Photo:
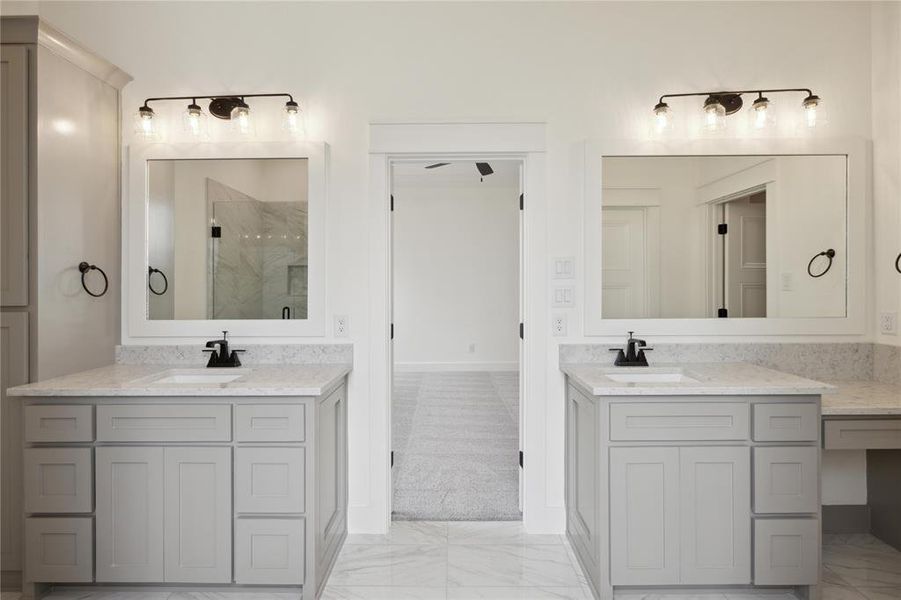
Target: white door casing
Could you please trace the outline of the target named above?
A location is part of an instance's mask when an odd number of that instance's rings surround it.
[[[359,440],[360,447],[352,447],[350,480],[352,484],[348,526],[352,532],[385,533],[390,521],[390,380],[391,264],[390,173],[392,160],[471,159],[522,160],[524,167],[523,257],[521,282],[525,336],[522,344],[521,383],[524,467],[523,472],[523,517],[526,530],[537,533],[559,533],[564,529],[562,447],[563,411],[547,411],[547,317],[546,206],[544,195],[545,125],[532,123],[488,124],[372,124],[370,130],[370,353],[370,402],[365,406],[355,405],[350,415],[350,440]]]

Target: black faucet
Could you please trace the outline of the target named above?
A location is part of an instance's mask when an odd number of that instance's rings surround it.
[[[648,348],[645,340],[639,339],[633,337],[634,332],[630,330],[625,351],[621,348],[611,348],[610,350],[618,353],[614,363],[615,366],[619,366],[632,367],[641,366],[645,367],[649,366],[645,355],[646,350],[651,352],[652,348]]]
[[[209,341],[206,344],[206,348],[202,351],[212,353],[207,364],[207,368],[234,367],[240,367],[241,363],[238,354],[246,351],[239,349],[232,350],[229,354],[229,347],[227,338],[228,332],[224,330],[222,339]]]

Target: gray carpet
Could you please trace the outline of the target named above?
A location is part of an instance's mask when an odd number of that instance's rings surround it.
[[[393,519],[398,520],[518,520],[522,518],[518,508],[518,372],[434,372],[430,373],[397,373],[394,378],[393,421],[393,448],[395,455],[393,473]]]

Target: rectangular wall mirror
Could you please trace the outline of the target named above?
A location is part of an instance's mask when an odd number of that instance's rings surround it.
[[[845,156],[605,156],[602,160],[602,317],[606,319],[689,318],[845,317],[846,313],[846,254],[847,165]]]
[[[244,142],[197,144],[140,144],[129,147],[129,194],[123,206],[123,278],[126,294],[124,339],[135,340],[150,337],[185,338],[200,336],[209,338],[224,329],[236,336],[320,336],[325,334],[325,270],[327,145],[314,142]]]
[[[308,315],[308,159],[188,159],[148,161],[148,280],[147,293],[148,315],[151,320],[221,319],[306,319]]]
[[[646,335],[768,335],[861,333],[865,326],[866,296],[866,219],[869,212],[866,144],[863,140],[758,139],[750,140],[688,140],[680,142],[617,141],[586,143],[584,220],[585,334],[621,336],[631,329]]]

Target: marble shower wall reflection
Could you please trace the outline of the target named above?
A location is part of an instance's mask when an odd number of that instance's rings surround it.
[[[306,202],[263,202],[213,179],[207,179],[207,200],[211,217],[220,229],[220,237],[211,238],[208,271],[210,281],[208,301],[210,319],[279,319],[286,316],[293,319],[307,319],[307,237],[308,211]]]

